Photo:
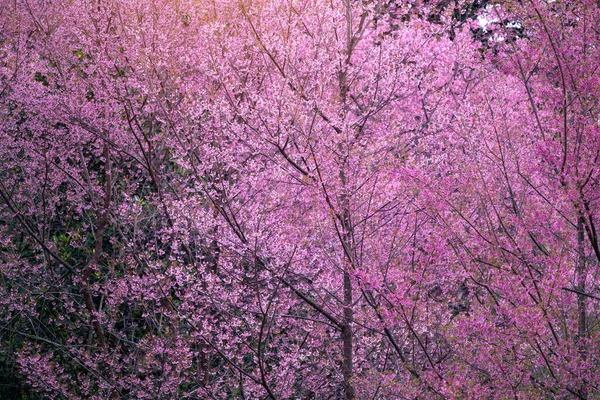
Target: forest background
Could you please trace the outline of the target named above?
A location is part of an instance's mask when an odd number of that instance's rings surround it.
[[[600,1],[496,0],[0,0],[0,399],[471,399],[600,398],[600,255],[597,226],[600,210]]]

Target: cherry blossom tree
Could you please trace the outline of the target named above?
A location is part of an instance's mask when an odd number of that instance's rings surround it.
[[[182,0],[72,1],[3,0],[0,18],[0,208],[1,347],[4,376],[24,383],[7,389],[42,398],[471,398],[594,397],[598,395],[598,265],[600,254],[597,237],[599,126],[599,6],[591,0],[571,2],[427,2],[262,0],[201,2]]]

